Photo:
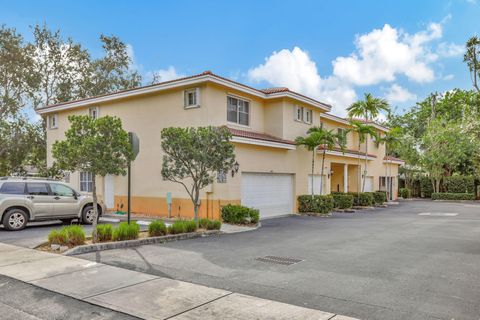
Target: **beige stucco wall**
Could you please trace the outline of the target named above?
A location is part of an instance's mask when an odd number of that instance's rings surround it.
[[[182,185],[162,180],[161,173],[162,152],[161,145],[161,129],[167,127],[194,127],[211,125],[215,126],[226,125],[240,129],[267,133],[288,140],[293,140],[300,135],[305,135],[310,126],[320,126],[321,113],[318,108],[288,99],[264,100],[233,89],[210,83],[205,83],[199,86],[200,90],[200,108],[184,109],[183,90],[190,87],[180,88],[143,96],[87,106],[81,108],[58,112],[58,129],[47,130],[47,161],[50,166],[54,160],[51,154],[51,146],[57,140],[64,139],[64,133],[69,127],[68,116],[73,114],[80,115],[87,115],[90,106],[99,107],[99,116],[116,116],[121,119],[125,130],[135,132],[140,140],[140,153],[132,165],[132,181],[133,211],[154,215],[166,215],[167,207],[165,199],[167,192],[171,192],[173,197],[172,216],[191,216],[192,208],[190,200]],[[285,173],[294,174],[294,188],[296,196],[307,193],[308,183],[307,179],[311,171],[311,153],[300,147],[295,150],[289,150],[235,143],[236,157],[240,165],[239,173],[232,178],[229,173],[226,184],[215,183],[201,194],[202,200],[201,215],[218,218],[219,207],[226,203],[239,203],[241,198],[241,182],[242,172]],[[337,173],[340,164],[348,164],[348,191],[356,191],[358,172],[356,168],[358,160],[350,157],[326,155],[324,169],[325,178],[324,185],[325,194],[338,183],[343,187],[343,170],[341,178]],[[250,101],[250,126],[240,126],[227,122],[227,98],[228,94]],[[385,150],[383,145],[377,148],[369,141],[369,153],[375,154],[377,158],[368,161],[368,175],[374,176],[374,190],[378,190],[378,176],[384,175],[385,167],[383,160]],[[114,179],[115,209],[126,209],[127,177],[119,176]],[[313,109],[313,124],[300,123],[294,120],[294,111],[295,105]],[[330,129],[344,128],[349,126],[322,117],[323,124]],[[357,150],[355,134],[349,132],[347,148]],[[71,173],[70,184],[79,190],[79,173]],[[315,175],[321,173],[321,152],[316,157]],[[98,191],[102,199],[104,191],[103,179],[98,178]],[[391,165],[392,177],[398,174],[398,165]],[[328,178],[332,165],[334,169],[334,175]],[[362,173],[365,161],[361,160]]]

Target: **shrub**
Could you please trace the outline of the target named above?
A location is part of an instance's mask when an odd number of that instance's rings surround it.
[[[66,232],[68,238],[68,242],[70,246],[74,246],[81,245],[85,243],[85,238],[86,238],[84,229],[82,226],[78,225],[71,225],[63,228],[63,231]]]
[[[118,241],[128,240],[132,240],[137,239],[139,235],[140,227],[136,222],[137,221],[133,221],[129,224],[126,222],[121,222],[118,226],[118,227],[114,229],[113,234],[113,240]]]
[[[475,189],[475,182],[473,177],[469,176],[452,176],[448,177],[445,177],[443,182],[444,184],[445,189],[447,193],[468,193],[473,194]]]
[[[432,199],[435,200],[475,200],[475,195],[470,193],[432,193]]]
[[[332,193],[332,195],[334,202],[334,208],[345,209],[351,208],[353,205],[353,196],[350,194],[335,192],[336,193]]]
[[[197,229],[197,223],[193,220],[182,221],[184,222],[186,232],[195,232]]]
[[[219,230],[221,229],[221,225],[222,225],[221,221],[217,220],[210,220],[210,222],[207,228],[209,230]],[[258,220],[257,221],[258,223]]]
[[[199,227],[204,229],[211,230],[220,230],[221,226],[221,221],[217,220],[210,220],[206,218],[203,218],[199,220]]]
[[[184,221],[180,220],[176,221],[169,227],[169,233],[174,234],[186,233],[186,227],[184,223]]]
[[[96,229],[97,231],[98,241],[100,242],[104,242],[111,241],[113,236],[113,226],[109,224],[99,224]]]
[[[164,222],[160,220],[155,220],[150,223],[148,229],[149,236],[154,237],[166,235],[167,231],[167,228]]]
[[[314,195],[314,198],[310,195],[302,195],[298,197],[298,208],[299,212],[304,213],[313,213],[326,214],[332,211],[334,207],[334,199],[332,195]]]
[[[411,197],[411,193],[409,189],[407,188],[400,188],[399,191],[399,196],[405,199],[406,199]]]
[[[255,224],[258,223],[260,215],[259,214],[259,210],[242,206],[240,205],[235,205],[229,204],[221,208],[222,216],[222,220],[227,223],[238,224],[247,224],[251,223]]]
[[[67,245],[68,243],[68,239],[66,233],[62,232],[62,230],[55,229],[51,231],[48,236],[48,242],[51,244],[63,245]]]
[[[352,192],[348,194],[351,194],[353,197],[353,205],[356,206],[366,206],[368,207],[373,205],[374,203],[374,198],[373,193],[369,192],[363,192],[359,193],[355,192]]]
[[[375,204],[382,204],[387,201],[387,192],[385,191],[377,191],[373,193],[374,201]]]
[[[427,177],[422,177],[420,180],[421,197],[430,198],[433,192],[433,186],[431,180]]]

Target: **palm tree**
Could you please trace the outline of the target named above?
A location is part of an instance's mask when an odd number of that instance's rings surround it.
[[[466,51],[464,55],[464,62],[466,62],[469,69],[472,80],[472,84],[477,91],[480,92],[480,87],[478,83],[480,75],[480,37],[474,36],[467,41],[466,46]]]
[[[390,173],[391,173],[389,164],[390,164],[388,157],[389,157],[391,148],[392,148],[399,142],[399,138],[401,133],[401,127],[393,127],[382,137],[377,136],[375,141],[377,148],[381,144],[385,144],[385,155],[387,162],[385,176],[386,181],[385,182],[387,186],[387,192],[390,193],[389,180],[391,184],[391,178]],[[391,194],[390,194],[386,201],[390,201]]]
[[[312,152],[312,160],[311,173],[312,171],[311,180],[312,189],[311,191],[312,199],[314,196],[314,173],[315,157],[317,148],[321,145],[322,141],[322,136],[320,133],[316,132],[312,132],[307,136],[306,137],[300,136],[295,139],[296,145],[302,146],[306,148],[307,150]]]
[[[390,108],[388,102],[384,99],[379,98],[375,98],[371,93],[365,93],[364,100],[360,100],[354,103],[349,107],[347,109],[349,118],[364,117],[365,121],[371,121],[379,115],[381,111],[390,112]]]
[[[322,154],[322,163],[321,174],[322,180],[324,175],[324,164],[327,151],[334,149],[337,144],[344,152],[346,142],[346,138],[345,136],[347,132],[343,133],[334,133],[334,130],[327,130],[322,127],[314,127],[310,128],[307,132],[309,134],[314,134],[318,133],[321,142],[320,147],[321,145],[323,151]],[[320,194],[322,194],[323,188],[323,180],[320,186]],[[313,179],[312,181],[312,187],[313,185]]]
[[[351,120],[350,123],[352,127],[352,131],[357,133],[358,137],[358,158],[359,178],[360,178],[360,166],[361,144],[365,143],[366,148],[365,149],[365,169],[363,175],[363,179],[361,191],[364,192],[365,184],[366,177],[368,172],[367,167],[368,169],[368,136],[377,137],[376,129],[372,125],[365,124],[361,121]],[[357,192],[360,193],[360,185],[357,185]],[[362,179],[358,179],[359,183]]]

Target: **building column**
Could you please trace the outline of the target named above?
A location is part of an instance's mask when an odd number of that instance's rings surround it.
[[[348,164],[344,164],[344,192],[347,193],[348,191]]]

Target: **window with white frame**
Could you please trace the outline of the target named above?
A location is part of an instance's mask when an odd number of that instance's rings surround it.
[[[91,172],[80,172],[80,191],[85,192],[92,192],[93,182],[93,176]]]
[[[198,107],[200,106],[199,99],[199,88],[195,88],[191,89],[188,89],[184,91],[184,107],[187,108],[193,108]]]
[[[97,107],[93,107],[89,108],[89,113],[90,117],[94,118],[92,119],[97,119],[99,116],[99,108]]]
[[[48,116],[48,128],[51,129],[57,129],[58,127],[58,114],[53,114]]]
[[[312,110],[306,108],[302,108],[304,109],[304,116],[303,118],[305,123],[310,124],[312,123]]]
[[[295,112],[294,116],[296,121],[304,122],[303,121],[304,114],[303,111],[303,107],[295,106]]]
[[[343,137],[344,138],[344,142],[346,145],[348,141],[347,140],[347,130],[343,128],[338,128],[337,131],[338,135]]]
[[[249,118],[250,110],[248,101],[233,97],[227,96],[227,121],[246,126],[250,125],[249,124]]]

